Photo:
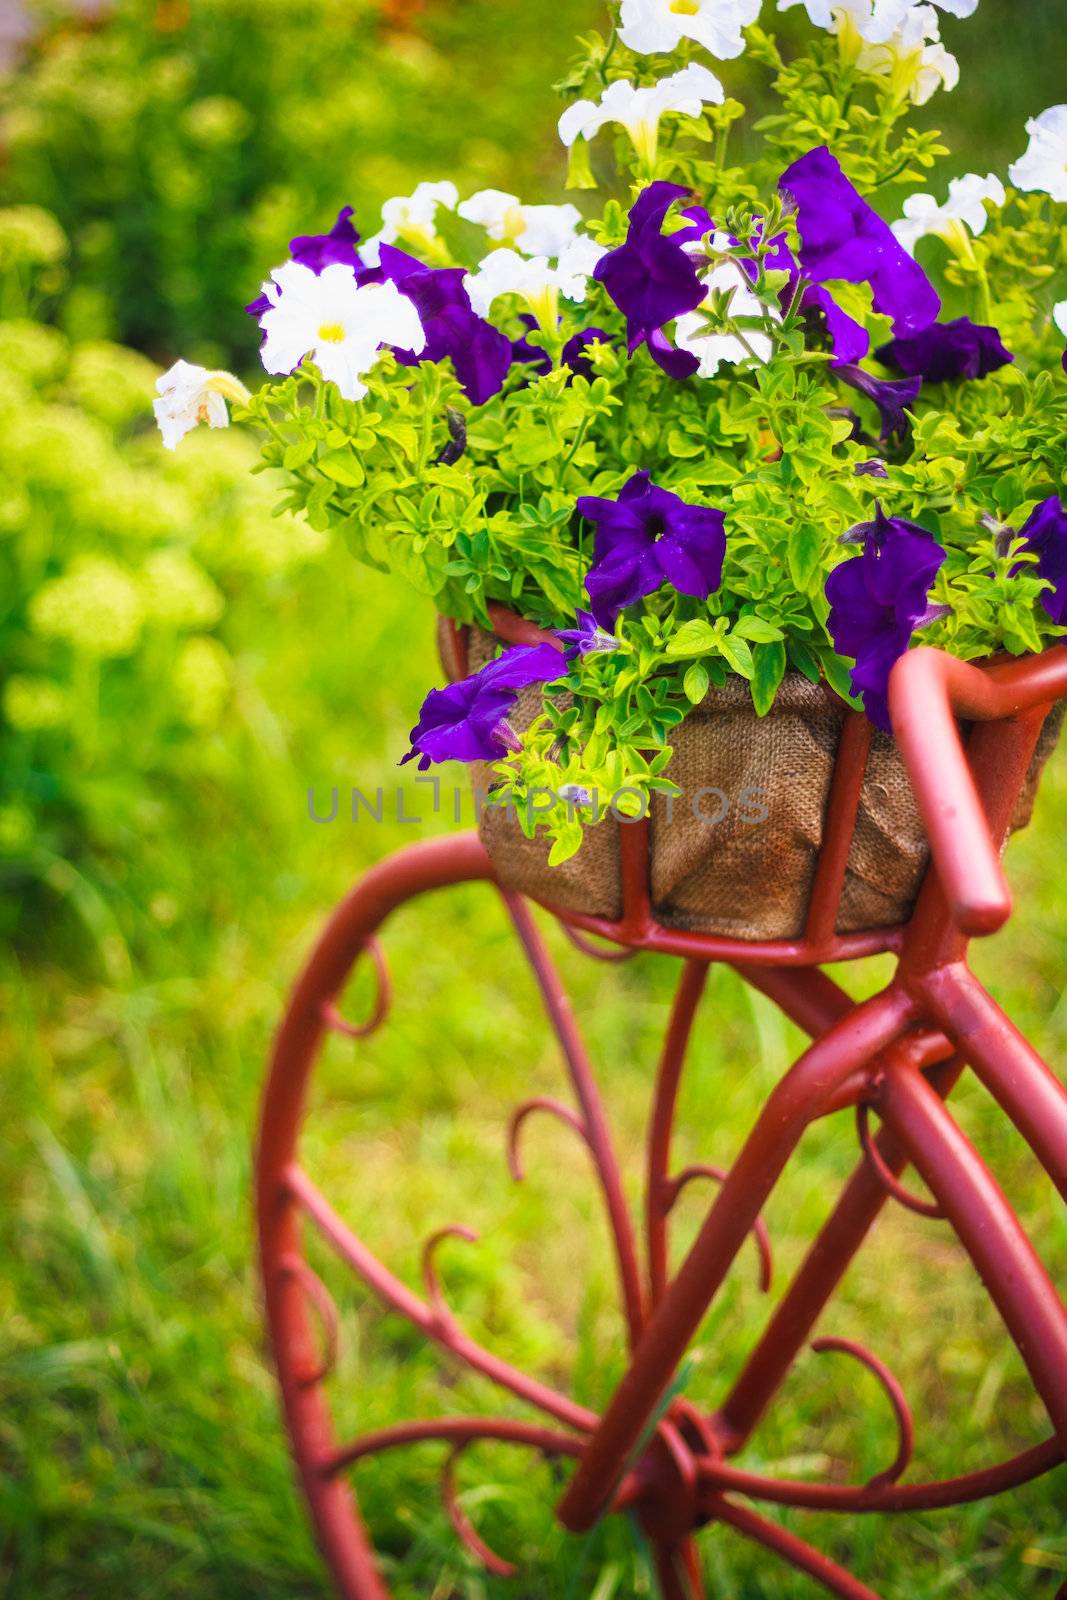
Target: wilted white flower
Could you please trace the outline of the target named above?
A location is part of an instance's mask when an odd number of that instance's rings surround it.
[[[360,245],[360,256],[370,266],[380,265],[380,244],[394,244],[397,240],[431,252],[438,242],[435,221],[438,205],[450,210],[456,209],[459,196],[455,184],[448,180],[439,182],[421,182],[410,196],[393,198],[385,202],[382,209],[383,229]]]
[[[915,193],[903,202],[904,217],[891,224],[894,234],[907,251],[913,254],[918,241],[928,235],[938,235],[964,255],[969,251],[968,230],[973,236],[981,235],[989,217],[984,202],[988,201],[997,207],[1003,206],[1006,196],[1002,182],[992,173],[984,177],[972,173],[949,181],[947,200],[939,206],[933,194]]]
[[[623,44],[638,54],[668,53],[674,50],[683,38],[690,38],[702,45],[714,58],[727,59],[740,55],[744,49],[742,29],[757,21],[762,0],[622,0],[619,36]]]
[[[212,428],[226,428],[229,424],[227,399],[240,403],[247,402],[250,393],[238,379],[226,371],[211,371],[180,359],[157,380],[156,387],[159,397],[153,403],[153,410],[166,448],[174,450],[183,437],[204,421]]]
[[[497,249],[481,261],[477,272],[465,275],[464,282],[473,310],[486,318],[495,300],[504,295],[513,294],[524,298],[544,331],[555,331],[560,297],[576,302],[584,301],[589,276],[606,251],[587,236],[578,236],[562,250],[557,266],[545,256],[525,257],[510,249]]]
[[[263,286],[271,305],[259,318],[264,337],[260,355],[267,373],[292,373],[304,357],[310,355],[326,380],[334,382],[344,398],[355,401],[364,398],[368,388],[362,380],[375,364],[383,344],[419,353],[425,348],[426,336],[414,305],[390,282],[357,285],[354,270],[343,264],[331,264],[319,273],[292,260],[272,272],[273,283]]]
[[[458,214],[464,219],[483,226],[490,238],[530,256],[541,255],[555,259],[575,237],[581,214],[573,204],[555,205],[523,205],[516,196],[494,189],[477,192],[458,206]]]
[[[707,67],[693,63],[681,71],[649,87],[638,87],[626,79],[611,83],[599,101],[582,100],[569,107],[559,119],[559,133],[563,144],[569,148],[579,136],[589,140],[608,122],[618,123],[626,130],[640,159],[652,165],[656,159],[659,122],[664,113],[674,112],[690,117],[699,117],[705,104],[721,104],[725,98],[722,84]]]
[[[1026,153],[1009,166],[1009,179],[1016,188],[1026,191],[1043,191],[1059,202],[1067,201],[1067,105],[1055,105],[1027,122],[1026,127],[1030,140]]]
[[[768,363],[773,353],[775,343],[770,336],[755,329],[745,330],[742,337],[732,332],[720,332],[708,327],[708,316],[714,295],[730,294],[728,315],[731,319],[752,317],[780,321],[780,313],[767,309],[753,292],[750,281],[738,260],[726,260],[716,266],[702,279],[708,291],[708,298],[701,307],[678,318],[675,327],[675,340],[678,346],[699,359],[698,377],[713,377],[722,363],[738,364],[755,359],[760,364]],[[730,241],[725,234],[715,233],[709,241],[711,248],[723,250],[729,247]]]

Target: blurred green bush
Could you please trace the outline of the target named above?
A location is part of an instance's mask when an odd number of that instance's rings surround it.
[[[66,244],[52,217],[27,209],[0,212],[0,297],[7,315],[0,325],[0,675],[0,916],[8,927],[44,902],[66,899],[90,926],[110,965],[123,965],[118,926],[105,907],[109,892],[145,852],[146,839],[174,825],[176,798],[210,770],[212,740],[232,735],[232,660],[225,641],[231,598],[268,617],[271,585],[303,561],[321,555],[322,537],[289,518],[272,518],[270,487],[250,474],[255,448],[240,435],[202,432],[178,456],[163,452],[150,418],[156,366],[141,354],[102,340],[71,341],[58,329],[16,314],[19,288],[52,271]],[[136,893],[150,900],[153,886],[140,881]]]
[[[374,231],[382,200],[432,176],[540,189],[534,169],[546,149],[547,182],[562,176],[549,139],[556,107],[549,86],[590,14],[589,0],[528,0],[522,17],[539,49],[517,49],[516,15],[490,2],[411,4],[396,0],[118,0],[88,23],[62,0],[36,7],[40,29],[23,66],[0,89],[0,640],[0,931],[19,931],[23,947],[71,962],[87,926],[112,978],[180,913],[211,924],[234,886],[197,884],[196,861],[206,829],[237,830],[250,809],[270,832],[270,793],[291,787],[284,747],[259,696],[264,663],[284,658],[283,676],[298,682],[310,647],[295,565],[323,558],[322,537],[272,511],[275,495],[249,472],[256,449],[235,433],[197,433],[175,457],[162,450],[150,416],[157,362],[186,358],[241,367],[254,359],[256,327],[241,309],[296,232],[327,224],[343,202],[357,203],[365,232]],[[313,745],[315,709],[295,712]]]
[[[169,363],[177,353],[209,365],[240,364],[253,356],[257,332],[240,308],[285,253],[289,236],[327,225],[342,203],[354,203],[366,233],[373,232],[383,199],[410,191],[420,178],[450,177],[472,186],[529,182],[557,110],[550,86],[572,48],[574,32],[594,14],[589,0],[523,0],[521,38],[514,9],[484,0],[430,0],[424,8],[377,0],[117,0],[95,25],[75,23],[64,6],[40,33],[23,68],[0,87],[0,203],[45,206],[71,239],[72,257],[51,274],[59,322],[73,338],[116,338]],[[558,186],[563,173],[557,160],[548,180]]]

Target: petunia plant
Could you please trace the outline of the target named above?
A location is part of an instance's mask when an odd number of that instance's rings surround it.
[[[349,205],[326,234],[301,236],[248,309],[259,323],[269,384],[250,397],[227,375],[180,367],[161,381],[157,413],[169,444],[199,419],[219,426],[227,401],[263,434],[262,463],[286,475],[283,509],[344,538],[357,558],[406,580],[455,622],[492,628],[490,606],[503,605],[557,641],[504,648],[469,680],[430,692],[405,759],[490,761],[495,799],[516,802],[547,789],[557,805],[515,808],[527,831],[547,830],[556,862],[577,851],[604,794],[626,789],[633,808],[670,784],[671,738],[680,721],[732,676],[749,682],[754,717],[768,715],[787,672],[823,683],[890,733],[886,686],[894,662],[917,641],[969,658],[1040,651],[1067,631],[1067,105],[1031,118],[1008,173],[946,176],[940,135],[912,126],[911,108],[956,85],[960,69],[940,38],[941,13],[965,19],[979,0],[801,0],[812,26],[805,54],[785,60],[770,30],[770,0],[620,0],[606,35],[589,35],[565,80],[559,128],[573,202],[535,205],[496,189],[461,198],[451,182],[432,180],[389,202],[365,242]],[[730,62],[744,51],[768,75],[778,106],[749,130],[743,163],[733,151],[744,108],[729,92]]]

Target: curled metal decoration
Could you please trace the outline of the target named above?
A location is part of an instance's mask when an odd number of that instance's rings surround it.
[[[865,1486],[868,1493],[897,1483],[911,1462],[914,1446],[914,1427],[910,1408],[901,1385],[887,1365],[864,1346],[854,1341],[838,1338],[823,1338],[813,1342],[811,1348],[816,1353],[839,1353],[847,1355],[858,1361],[878,1380],[891,1404],[898,1428],[898,1449],[895,1459],[888,1468],[872,1477]]]
[[[710,1489],[740,1493],[749,1498],[799,1509],[842,1514],[876,1513],[906,1513],[937,1510],[969,1504],[1022,1487],[1064,1464],[1064,1454],[1054,1437],[995,1466],[954,1478],[906,1485],[896,1484],[873,1491],[867,1486],[846,1486],[773,1478],[737,1468],[722,1460],[702,1459],[701,1478]]]
[[[439,1246],[448,1238],[457,1238],[472,1244],[478,1242],[479,1234],[462,1224],[452,1224],[435,1231],[424,1243],[421,1258],[421,1267],[426,1296],[436,1321],[442,1329],[452,1330],[457,1327],[456,1320],[444,1297],[436,1268],[435,1257]]]
[[[277,1269],[279,1277],[290,1279],[299,1285],[317,1312],[323,1329],[325,1343],[322,1361],[310,1371],[298,1374],[297,1380],[303,1387],[313,1387],[323,1382],[336,1368],[339,1350],[340,1337],[339,1318],[334,1301],[319,1277],[300,1255],[294,1253],[281,1257]]]
[[[366,948],[370,951],[376,974],[376,989],[374,1005],[370,1016],[366,1022],[359,1024],[350,1023],[340,1012],[334,1000],[330,999],[323,1003],[321,1011],[323,1021],[330,1030],[350,1039],[357,1040],[368,1038],[380,1028],[389,1014],[392,996],[392,985],[387,963],[380,941],[375,937],[367,941]]]
[[[836,934],[835,887],[847,865],[850,828],[837,824],[863,783],[861,752],[850,747],[829,826],[832,838],[818,928],[795,939],[751,942],[675,930],[658,921],[651,895],[647,830],[625,829],[621,920],[558,912],[570,930],[686,960],[661,1059],[646,1160],[647,1250],[641,1260],[604,1101],[561,982],[526,902],[502,886],[475,835],[422,841],[378,866],[341,903],[300,981],[279,1037],[264,1103],[257,1171],[257,1208],[268,1316],[293,1446],[319,1535],[345,1600],[388,1600],[388,1592],[342,1469],[384,1450],[435,1438],[448,1449],[441,1485],[456,1535],[494,1573],[515,1571],[475,1531],[456,1491],[456,1461],[480,1437],[524,1446],[575,1464],[556,1514],[564,1527],[580,1535],[606,1512],[632,1511],[645,1531],[664,1600],[689,1600],[701,1591],[691,1534],[711,1522],[732,1528],[845,1600],[876,1600],[870,1588],[794,1534],[741,1501],[848,1514],[955,1507],[1024,1484],[1063,1464],[1067,1450],[1067,1308],[993,1176],[944,1106],[966,1061],[1067,1194],[1067,1094],[966,968],[966,934],[991,931],[1008,912],[998,860],[1049,704],[1067,692],[1067,648],[1056,646],[1031,663],[996,663],[981,670],[919,647],[895,667],[897,735],[933,848],[934,867],[908,925],[854,936]],[[433,1233],[423,1250],[424,1299],[392,1274],[345,1224],[299,1166],[299,1140],[324,1024],[363,1039],[387,1013],[389,984],[375,936],[387,915],[425,892],[478,881],[502,892],[533,970],[570,1079],[574,1109],[550,1098],[526,1101],[509,1123],[508,1162],[521,1179],[520,1130],[536,1109],[557,1117],[588,1145],[608,1214],[632,1352],[624,1377],[601,1415],[501,1359],[466,1333],[446,1305],[434,1260],[444,1239],[475,1237],[459,1225]],[[850,1354],[878,1379],[893,1409],[898,1439],[894,1461],[865,1485],[774,1480],[733,1465],[812,1334],[890,1196],[922,1215],[945,1214],[1021,1355],[1052,1424],[1054,1436],[1004,1463],[949,1480],[905,1484],[915,1433],[905,1397],[890,1369],[862,1345],[821,1338],[811,1348]],[[479,1417],[396,1424],[339,1446],[333,1439],[324,1378],[337,1358],[337,1309],[300,1254],[305,1220],[385,1305],[440,1348],[541,1414],[537,1422]],[[862,1157],[751,1350],[709,1416],[681,1393],[687,1352],[747,1241],[813,1122],[856,1104]],[[684,1056],[709,962],[736,964],[812,1036],[813,1043],[773,1085],[729,1171],[693,1165],[671,1177],[670,1144]],[[669,1271],[666,1217],[687,1184],[700,1176],[721,1185],[682,1263]],[[821,974],[823,965],[878,950],[899,956],[898,972],[878,995],[857,1003]],[[371,946],[380,988],[369,1023],[348,1025],[333,1005],[355,960]],[[939,1204],[913,1196],[890,1168],[907,1159]],[[941,736],[929,739],[930,701],[945,703]],[[321,1363],[309,1312],[318,1310],[327,1337]],[[972,724],[966,755],[958,748],[955,714]],[[771,1279],[766,1233],[760,1246],[762,1283]],[[880,1143],[871,1137],[870,1106],[887,1130]]]
[[[870,1107],[864,1100],[856,1105],[856,1122],[858,1138],[863,1154],[887,1192],[903,1206],[914,1213],[935,1220],[945,1220],[945,1212],[936,1202],[928,1201],[910,1192],[899,1180],[887,1164],[870,1132],[869,1119]]]
[[[387,1308],[402,1316],[449,1353],[527,1403],[578,1431],[587,1432],[596,1424],[595,1414],[543,1383],[518,1370],[483,1347],[449,1317],[443,1322],[433,1307],[422,1300],[388,1270],[340,1218],[302,1169],[294,1164],[287,1167],[284,1177],[285,1192],[313,1221],[321,1235]]]
[[[425,1442],[441,1441],[454,1445],[493,1441],[512,1444],[537,1450],[547,1458],[576,1457],[581,1453],[581,1439],[576,1435],[563,1434],[539,1425],[513,1419],[461,1416],[398,1423],[364,1435],[333,1451],[320,1462],[320,1470],[327,1476],[335,1475],[357,1462],[386,1451]]]
[[[525,1170],[521,1160],[519,1141],[522,1128],[531,1114],[539,1111],[553,1116],[575,1131],[586,1145],[590,1147],[589,1133],[581,1117],[571,1108],[551,1097],[539,1096],[526,1100],[513,1114],[508,1125],[507,1151],[509,1171],[515,1182],[524,1181]]]
[[[664,1198],[664,1209],[669,1215],[684,1189],[695,1179],[708,1179],[721,1185],[727,1178],[726,1170],[716,1165],[706,1164],[691,1164],[675,1177],[669,1179]],[[769,1232],[763,1217],[758,1216],[752,1230],[758,1251],[760,1263],[759,1287],[762,1292],[770,1292],[773,1279],[773,1252]]]
[[[494,1552],[482,1538],[462,1508],[455,1484],[455,1464],[470,1442],[463,1441],[453,1446],[442,1470],[441,1481],[441,1496],[449,1520],[458,1538],[484,1568],[497,1577],[511,1578],[517,1575],[518,1568]]]
[[[634,959],[639,951],[623,946],[613,946],[609,944],[598,944],[590,937],[577,928],[561,921],[560,926],[565,936],[574,947],[590,958],[611,964],[625,963]]]

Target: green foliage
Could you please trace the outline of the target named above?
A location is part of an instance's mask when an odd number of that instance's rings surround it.
[[[187,813],[190,795],[213,781],[223,740],[238,740],[241,726],[233,704],[235,668],[227,643],[230,602],[269,608],[272,584],[322,549],[322,539],[290,518],[270,519],[272,489],[250,477],[252,447],[236,434],[201,436],[179,457],[164,455],[143,422],[157,371],[142,355],[100,341],[70,346],[60,333],[28,321],[0,321],[0,567],[4,599],[0,631],[0,913],[9,934],[21,915],[28,922],[60,896],[86,924],[112,974],[123,971],[126,939],[139,936],[151,897],[174,887],[145,875],[128,884],[129,864]],[[126,913],[114,917],[116,896],[125,900]]]
[[[383,359],[360,406],[341,401],[313,370],[260,391],[248,414],[268,435],[262,460],[290,475],[286,508],[303,511],[315,528],[341,531],[358,557],[407,579],[451,618],[487,622],[490,602],[502,602],[548,629],[571,626],[592,555],[577,504],[583,493],[612,498],[639,468],[687,502],[724,510],[728,541],[721,587],[705,602],[682,598],[668,585],[640,603],[612,661],[585,657],[546,696],[546,717],[498,769],[500,801],[552,835],[555,860],[573,853],[598,807],[561,800],[551,814],[531,813],[528,796],[554,783],[572,795],[596,794],[609,774],[646,798],[664,779],[673,725],[728,671],[749,680],[756,712],[767,714],[786,670],[797,670],[849,697],[849,661],[837,656],[828,629],[827,576],[854,553],[849,530],[873,519],[876,505],[925,526],[950,552],[930,600],[951,610],[923,636],[965,657],[1037,650],[1061,634],[1040,602],[1046,586],[1010,541],[1036,503],[1064,488],[1067,396],[1051,314],[1054,277],[1067,266],[1067,225],[1048,198],[1012,196],[975,240],[960,226],[948,241],[922,245],[951,314],[999,324],[1017,361],[981,382],[927,385],[902,435],[882,439],[877,410],[834,370],[823,320],[803,313],[799,286],[784,305],[785,275],[770,257],[781,233],[798,249],[795,220],[777,186],[783,168],[814,145],[829,142],[855,184],[877,202],[882,191],[927,181],[945,146],[911,122],[912,101],[928,96],[922,52],[870,51],[844,24],[836,38],[820,32],[789,60],[767,32],[749,30],[747,60],[769,71],[778,108],[757,122],[763,146],[744,166],[729,165],[729,141],[745,109],[733,99],[694,118],[666,114],[656,132],[609,129],[571,167],[577,186],[593,186],[606,149],[633,194],[654,178],[673,180],[693,191],[720,228],[696,247],[719,280],[700,309],[702,331],[729,341],[712,377],[677,384],[641,349],[627,360],[624,320],[602,287],[591,280],[583,303],[559,300],[560,316],[514,294],[493,306],[500,327],[545,349],[555,369],[542,376],[516,365],[501,393],[471,411],[450,377],[425,362],[415,375]],[[646,85],[663,76],[664,63],[629,53],[614,34],[587,36],[561,87],[571,96],[596,96],[618,78]],[[591,324],[606,331],[588,380],[557,364],[564,340]],[[889,335],[865,285],[834,288],[876,349]],[[472,269],[491,243],[473,228],[442,227],[452,263]],[[626,205],[610,197],[588,231],[607,247],[626,235]],[[456,460],[442,455],[458,416],[466,451]],[[673,70],[700,54],[684,42],[668,63]],[[534,310],[540,327],[530,335],[518,316]],[[754,297],[742,313],[738,284]],[[880,478],[860,474],[875,459]]]
[[[51,306],[70,257],[45,213],[0,214],[0,253],[13,239],[21,268],[0,311],[0,559],[4,560],[3,685],[20,720],[67,715],[73,646],[30,633],[27,610],[42,585],[11,576],[15,561],[48,556],[48,582],[90,556],[141,580],[153,556],[189,557],[227,602],[219,622],[187,631],[152,621],[165,648],[155,677],[141,653],[100,659],[103,753],[87,769],[62,728],[0,732],[5,766],[32,747],[32,789],[14,797],[65,854],[51,879],[67,899],[86,881],[102,934],[155,927],[123,981],[92,985],[70,965],[55,917],[33,923],[38,879],[6,880],[4,913],[19,894],[28,935],[0,958],[0,1572],[6,1600],[60,1600],[111,1593],[170,1600],[324,1600],[332,1593],[295,1486],[264,1342],[249,1223],[250,1141],[269,1043],[309,936],[346,881],[416,834],[412,827],[314,828],[305,821],[305,786],[390,775],[412,708],[436,669],[428,604],[303,528],[267,516],[268,487],[250,493],[236,430],[187,439],[174,459],[141,434],[154,368],[100,339],[111,286],[77,245],[79,296],[66,287],[64,316],[92,342],[24,321],[28,304]],[[510,1187],[499,1141],[517,1093],[559,1094],[557,1053],[545,1047],[540,999],[488,887],[435,895],[390,922],[386,944],[397,995],[392,1023],[358,1048],[335,1039],[318,1080],[306,1154],[326,1194],[416,1290],[425,1231],[461,1217],[482,1230],[483,1244],[447,1256],[448,1294],[476,1338],[596,1407],[605,1403],[622,1359],[623,1328],[586,1155],[566,1132],[532,1128],[526,1184]],[[1030,1386],[959,1246],[889,1210],[834,1308],[835,1330],[863,1339],[874,1325],[924,1427],[916,1473],[930,1478],[978,1468],[1042,1436]],[[647,1600],[649,1588],[618,1518],[578,1542],[551,1515],[561,1485],[524,1452],[474,1449],[458,1465],[462,1502],[487,1539],[522,1566],[515,1581],[484,1576],[460,1550],[438,1502],[442,1450],[430,1445],[359,1466],[354,1482],[398,1600]],[[782,1513],[785,1523],[886,1592],[934,1600],[949,1579],[962,1600],[1011,1600],[1067,1573],[1061,1480],[1055,1473],[1000,1501],[905,1520]],[[374,197],[414,187],[414,139],[460,139],[454,107],[479,90],[478,176],[516,189],[540,113],[515,85],[542,84],[563,8],[462,2],[429,13],[439,47],[425,122],[410,139],[392,123],[353,148]],[[678,1121],[678,1163],[730,1160],[802,1039],[728,969],[714,968]],[[1009,934],[974,952],[979,971],[1027,1034],[1042,1033],[1050,1060],[1065,1053],[1063,886],[1054,864],[1067,791],[1055,763],[1046,775],[1035,826],[1009,848],[1019,908]],[[500,1393],[478,1383],[459,1391],[437,1354],[383,1314],[325,1254],[315,1260],[340,1309],[339,1437],[418,1415],[499,1410]],[[587,963],[547,928],[605,1080],[619,1151],[637,1151],[674,972],[670,962]],[[784,1477],[824,1473],[862,1483],[892,1458],[895,1425],[874,1383],[802,1361],[785,1404],[766,1417],[746,1464]],[[1023,430],[1013,390],[994,428],[978,387],[963,398],[945,461],[911,489],[950,512],[962,462],[999,523],[1020,523],[1029,456],[1051,449],[1036,403]],[[1050,89],[1024,92],[1002,67],[1034,21],[987,1],[962,29],[991,28],[986,64],[1002,98],[959,94],[950,109],[1016,154],[1018,113],[1060,99],[1046,8],[1030,41],[1030,73],[1049,72]],[[988,1097],[964,1081],[953,1110],[998,1173],[1057,1282],[1067,1269],[1062,1211]],[[830,1118],[811,1129],[800,1165],[767,1214],[784,1274],[799,1262],[853,1159],[848,1126]],[[741,1263],[705,1327],[694,1395],[713,1410],[768,1313]],[[747,1542],[710,1532],[701,1538],[708,1594],[796,1600],[804,1583]],[[253,278],[279,258],[279,242],[309,225],[322,107],[292,138],[306,164],[276,218],[261,222]],[[287,44],[277,69],[284,94],[315,45],[313,5],[256,11]],[[172,709],[196,699],[174,682],[209,684],[220,647],[233,685],[217,723],[188,726]],[[88,780],[142,796],[120,838],[102,838],[81,794]],[[550,619],[545,573],[576,571],[582,529],[561,533],[523,598]],[[474,609],[490,578],[476,530],[457,536],[469,568],[447,599]],[[538,485],[518,510],[523,526],[569,529],[569,507]],[[240,336],[246,329],[229,280],[199,304]],[[55,135],[72,193],[92,175],[83,143]],[[100,99],[109,81],[100,36],[63,34],[47,50],[95,52]],[[345,97],[376,105],[376,65],[346,64]],[[146,196],[113,187],[85,228],[134,212]],[[696,688],[712,661],[679,657],[656,677]],[[446,442],[454,389],[435,392],[433,450]],[[695,1191],[672,1222],[679,1253],[702,1212]],[[757,687],[782,645],[749,634]],[[171,289],[145,254],[146,287],[171,318]],[[35,447],[31,469],[2,442],[10,425]],[[344,1004],[366,1016],[371,982],[362,970]],[[696,413],[683,436],[692,460],[703,455]],[[142,733],[159,706],[167,753]],[[393,463],[399,481],[419,471],[418,449]],[[185,248],[186,207],[174,209],[173,248]],[[615,695],[610,659],[588,665]],[[989,431],[988,446],[972,452],[972,420]],[[381,519],[387,552],[406,531]],[[857,992],[885,978],[853,969]],[[138,60],[172,43],[151,33]],[[418,84],[419,41],[403,40]],[[323,209],[351,197],[324,184]],[[995,530],[974,528],[976,559]],[[345,497],[325,521],[359,510]]]
[[[417,33],[402,28],[403,6],[371,0],[156,0],[117,0],[94,26],[78,29],[61,3],[20,71],[0,80],[0,133],[4,149],[0,204],[48,208],[71,241],[71,257],[55,261],[48,288],[59,319],[72,336],[118,338],[168,362],[178,353],[211,366],[242,364],[254,358],[257,331],[241,309],[295,234],[327,226],[342,203],[356,203],[368,233],[384,198],[411,191],[415,171],[486,185],[527,180],[533,147],[526,128],[531,77],[544,83],[570,43],[566,21],[586,13],[579,0],[525,0],[524,18],[544,46],[533,54],[512,49],[510,16],[489,0],[428,8]],[[453,112],[475,99],[480,110],[477,137],[459,138]],[[545,131],[551,124],[551,104],[542,112]]]

